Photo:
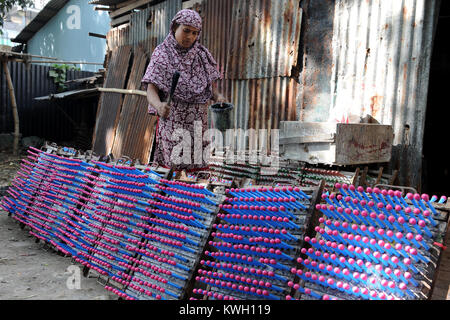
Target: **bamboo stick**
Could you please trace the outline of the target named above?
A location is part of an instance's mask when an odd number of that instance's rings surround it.
[[[18,148],[20,132],[19,121],[19,117],[18,113],[16,100],[12,81],[8,66],[6,60],[2,60],[3,70],[5,74],[8,86],[11,102],[13,114],[14,124],[14,132],[13,153],[14,155],[18,155]]]
[[[98,91],[102,92],[117,93],[128,94],[132,94],[144,96],[146,97],[147,95],[146,91],[138,90],[125,89],[109,88],[105,88],[97,87]]]
[[[56,61],[38,60],[32,60],[27,62],[32,63],[45,63],[62,64],[82,64],[99,65],[103,65],[103,63],[88,62],[76,61]]]
[[[42,58],[54,60],[58,60],[58,58],[53,57],[49,57],[45,56],[35,55],[24,53],[20,53],[9,51],[0,51],[0,54],[13,55],[20,56],[24,56],[38,58]]]

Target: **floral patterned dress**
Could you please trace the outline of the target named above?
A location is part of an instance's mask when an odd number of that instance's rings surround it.
[[[212,83],[221,77],[217,64],[208,50],[197,41],[190,49],[185,49],[179,45],[171,31],[164,41],[154,51],[142,81],[145,88],[148,83],[152,83],[159,90],[161,101],[165,101],[168,96],[175,71],[180,72],[180,78],[169,107],[170,111],[167,118],[159,118],[157,126],[156,145],[154,156],[154,161],[160,165],[178,170],[192,171],[207,168],[207,163],[204,154],[205,148],[209,145],[209,141],[203,141],[203,136],[208,127],[207,120],[207,102],[212,98]],[[173,19],[171,23],[190,25],[201,30],[201,17],[194,11],[185,9],[180,11]],[[149,104],[148,109],[149,114],[158,114],[153,106]]]

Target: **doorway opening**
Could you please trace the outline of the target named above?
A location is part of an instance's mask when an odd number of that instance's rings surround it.
[[[448,139],[450,135],[449,121],[450,117],[450,100],[448,80],[450,76],[450,47],[448,43],[448,32],[450,29],[450,1],[441,1],[441,5],[439,15],[435,36],[430,68],[430,75],[426,115],[423,148],[423,156],[422,191],[431,195],[436,195],[440,197],[441,195],[450,196],[450,160],[448,157]]]

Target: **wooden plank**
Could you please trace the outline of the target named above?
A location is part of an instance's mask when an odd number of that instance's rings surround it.
[[[299,143],[297,144],[308,143],[331,143],[335,141],[335,135],[333,134],[317,134],[319,135],[311,136],[301,136],[284,138],[280,138],[279,141],[280,145],[290,144],[294,144]]]
[[[446,227],[443,241],[443,245],[448,248],[446,250],[441,250],[437,262],[437,267],[434,273],[432,281],[432,285],[429,294],[429,299],[448,299],[449,290],[450,286],[450,279],[447,275],[446,270],[450,268],[450,253],[448,247],[450,246],[450,239],[449,228],[450,216],[448,214],[445,222],[447,223]],[[439,296],[439,291],[435,291],[435,288],[438,284],[438,288],[447,288],[447,293],[445,297],[442,293]],[[445,271],[441,272],[441,269]]]
[[[114,157],[118,158],[122,156],[127,156],[132,159],[137,159],[143,164],[147,163],[150,156],[153,145],[154,137],[156,130],[157,116],[148,115],[146,94],[142,95],[125,95],[123,104],[112,150]],[[142,48],[138,47],[135,51],[129,80],[127,86],[127,91],[135,92],[140,87],[142,78],[146,70],[148,58]]]
[[[280,156],[286,159],[296,160],[313,164],[317,164],[321,163],[326,164],[334,164],[335,160],[336,146],[332,143],[318,143],[316,144],[297,144],[281,145],[280,150]]]
[[[347,165],[366,163],[370,163],[389,162],[391,158],[393,135],[393,128],[389,125],[367,124],[344,124],[338,123],[336,133],[336,164]]]
[[[445,288],[435,288],[435,289],[431,298],[431,300],[450,300],[450,292],[449,287]]]
[[[313,136],[325,134],[331,134],[336,132],[336,124],[334,123],[316,122],[318,123],[310,122],[286,121],[280,121],[280,138],[296,137],[303,136]]]
[[[114,140],[116,128],[119,120],[119,117],[122,104],[122,94],[114,93],[101,93],[101,103],[94,131],[94,135],[95,139],[93,143],[93,151],[99,155],[108,155],[111,151]],[[115,88],[123,88],[126,82],[131,54],[131,46],[123,46],[114,50],[113,50],[106,77],[104,87]]]
[[[388,125],[372,124],[314,123],[291,121],[280,121],[280,153],[284,159],[296,160],[314,164],[319,163],[337,165],[349,165],[390,162],[392,150],[393,132],[392,126]],[[330,139],[334,135],[334,139]]]

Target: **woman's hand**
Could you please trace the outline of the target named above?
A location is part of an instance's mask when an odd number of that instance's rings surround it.
[[[223,95],[220,93],[218,93],[216,97],[216,102],[218,103],[222,103],[227,102],[227,100],[224,95]]]
[[[159,117],[165,118],[168,116],[170,109],[167,102],[161,102],[158,94],[158,90],[154,84],[150,83],[149,82],[147,89],[147,100],[149,104],[149,105],[153,106]]]
[[[214,93],[212,99],[215,103],[222,103],[227,102],[227,100],[224,95],[220,94],[222,93]]]
[[[161,102],[158,107],[157,109],[158,113],[159,116],[165,119],[166,118],[168,117],[170,110],[170,108],[167,102]]]
[[[212,87],[212,99],[210,99],[216,103],[222,103],[227,102],[227,100],[224,95],[223,96],[220,92],[219,94],[217,82],[213,82]]]

